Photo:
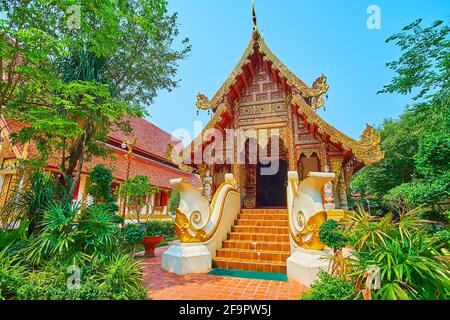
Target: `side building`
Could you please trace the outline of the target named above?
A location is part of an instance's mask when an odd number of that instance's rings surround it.
[[[129,178],[139,175],[147,176],[152,184],[159,187],[159,193],[155,194],[151,200],[150,210],[151,217],[158,218],[170,218],[167,208],[168,202],[172,188],[169,183],[171,179],[182,178],[191,183],[200,187],[201,185],[196,175],[180,170],[176,164],[166,159],[165,154],[168,145],[176,140],[171,135],[145,119],[139,118],[129,118],[128,121],[132,129],[131,137],[135,137],[135,145],[131,148],[132,152],[128,157],[127,139],[130,140],[129,134],[119,130],[110,132],[107,147],[114,152],[106,159],[95,157],[84,165],[80,180],[74,195],[74,200],[79,201],[86,199],[86,188],[89,177],[89,173],[96,165],[101,164],[112,170],[114,179],[113,190],[117,191],[120,184]],[[12,196],[17,188],[25,187],[25,169],[22,165],[22,160],[30,160],[35,152],[32,144],[22,145],[14,145],[10,138],[11,133],[20,130],[24,125],[1,117],[0,146],[0,208],[4,206],[8,198]],[[59,158],[52,158],[47,164],[46,169],[57,176],[61,173],[58,167]]]

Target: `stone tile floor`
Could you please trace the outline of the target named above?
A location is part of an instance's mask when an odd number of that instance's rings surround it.
[[[299,283],[294,281],[285,282],[266,280],[248,279],[216,276],[205,274],[193,274],[184,276],[180,276],[165,271],[161,269],[162,254],[168,247],[157,248],[155,258],[146,258],[142,259],[142,263],[144,274],[144,285],[150,289],[149,297],[155,300],[295,300],[306,287]]]

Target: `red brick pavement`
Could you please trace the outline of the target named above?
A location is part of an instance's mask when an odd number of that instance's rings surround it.
[[[306,287],[299,283],[294,281],[283,282],[279,281],[250,279],[217,276],[209,275],[204,273],[181,276],[167,272],[161,269],[162,254],[168,247],[157,248],[155,258],[146,258],[142,260],[142,264],[144,273],[144,284],[149,290],[149,297],[155,300],[295,300]]]

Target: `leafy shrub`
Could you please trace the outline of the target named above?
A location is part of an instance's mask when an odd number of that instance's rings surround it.
[[[371,216],[362,210],[354,215],[347,231],[352,238],[357,239],[353,243],[355,259],[351,259],[351,267],[358,279],[364,279],[368,266],[376,266],[380,269],[381,281],[381,288],[372,293],[372,298],[384,300],[411,299],[447,299],[449,295],[450,271],[450,266],[449,262],[438,249],[435,239],[428,234],[426,224],[419,216],[424,210],[416,209],[405,213],[396,219],[391,213],[381,218]]]
[[[0,229],[0,251],[4,248],[26,239],[26,237],[27,223],[21,223],[18,228],[14,229]]]
[[[118,250],[116,244],[118,239],[119,227],[114,223],[111,213],[104,211],[100,206],[92,206],[87,209],[87,216],[82,215],[77,204],[58,204],[56,203],[49,206],[45,213],[42,225],[42,233],[26,250],[30,262],[39,265],[57,255],[63,261],[69,262],[67,263],[92,261],[96,257],[113,253]]]
[[[89,194],[93,196],[95,203],[104,206],[104,209],[114,215],[119,209],[115,199],[112,193],[112,188],[113,178],[112,171],[104,166],[103,164],[99,164],[90,172],[89,177],[89,182],[87,186],[87,190]]]
[[[348,240],[342,233],[338,231],[340,225],[337,221],[333,220],[328,220],[322,224],[319,228],[318,234],[321,241],[323,243],[329,247],[333,248],[335,251],[343,248],[347,244]]]
[[[171,193],[170,198],[168,204],[168,211],[172,214],[174,215],[176,213],[176,209],[179,207],[180,203],[181,197],[179,192],[175,190],[174,189]]]
[[[26,271],[23,267],[19,265],[19,261],[18,257],[10,255],[8,246],[0,251],[0,300],[5,300],[14,299],[17,295],[17,290],[24,285],[25,281],[25,277]]]
[[[428,182],[418,180],[413,182],[400,185],[390,190],[384,197],[385,201],[397,208],[407,207],[408,208],[413,208],[422,205],[426,205],[431,208],[437,203],[445,199],[450,197],[450,172],[448,172]]]
[[[333,276],[322,270],[320,270],[318,274],[318,278],[311,286],[311,288],[300,296],[300,300],[345,300],[352,299],[355,295],[355,291],[354,287],[351,283],[341,279],[340,277]]]
[[[436,244],[434,244],[438,247],[446,247],[448,250],[450,247],[450,231],[449,229],[445,229],[437,232],[434,234],[434,238],[436,239]]]
[[[142,228],[140,224],[133,224],[129,223],[131,224],[127,224],[122,228],[121,232],[124,239],[124,243],[127,244],[132,245],[137,244],[142,242],[145,236],[145,232],[144,228]]]
[[[167,239],[172,239],[176,237],[174,222],[170,221],[157,221],[153,220],[155,221],[148,221],[146,225],[146,234],[149,236],[157,236],[161,235],[165,237]]]
[[[39,234],[31,238],[22,238],[27,224],[23,224],[23,230],[12,230],[0,233],[1,238],[4,244],[10,244],[0,250],[0,299],[52,300],[71,299],[109,300],[114,299],[147,299],[146,290],[143,285],[140,266],[130,255],[125,253],[119,245],[120,229],[114,220],[114,216],[101,205],[92,205],[82,212],[77,204],[53,202],[44,211]],[[68,289],[67,282],[69,274],[67,268],[72,265],[80,266],[81,276],[80,288]],[[128,232],[126,238],[128,242],[137,241],[137,232],[141,241],[146,231],[139,226],[129,226],[134,232]]]
[[[147,298],[147,290],[143,287],[141,277],[141,272],[139,264],[128,255],[119,254],[113,256],[108,259],[96,264],[81,267],[80,282],[79,288],[69,288],[67,285],[68,274],[66,266],[55,260],[50,260],[44,267],[31,272],[24,272],[24,269],[17,269],[17,265],[10,269],[8,273],[2,271],[6,268],[0,269],[0,298],[8,299],[29,300],[136,300],[142,300]],[[6,259],[6,261],[13,261],[13,259]]]
[[[123,216],[119,215],[114,215],[112,219],[114,223],[119,224],[124,224],[125,220]]]
[[[121,300],[125,299],[142,300],[147,299],[147,290],[143,288],[142,281],[142,275],[140,265],[128,255],[115,255],[108,261],[107,268],[97,275],[98,280],[101,284],[100,287],[107,295],[108,299]]]
[[[0,220],[11,222],[27,223],[28,227],[27,231],[28,235],[38,234],[40,231],[40,227],[46,208],[52,203],[55,198],[58,198],[63,191],[62,186],[57,184],[54,178],[51,174],[40,171],[33,171],[25,183],[28,187],[26,188],[18,188],[13,191],[13,195],[9,198],[5,205],[0,209]]]
[[[122,228],[121,232],[123,239],[123,243],[126,245],[131,246],[131,251],[134,256],[134,252],[135,253],[137,245],[143,241],[146,234],[146,232],[144,228],[139,224],[127,224]]]

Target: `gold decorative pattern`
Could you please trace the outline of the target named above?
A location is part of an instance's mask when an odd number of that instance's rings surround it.
[[[309,250],[321,250],[326,246],[321,242],[318,234],[319,228],[327,219],[327,213],[324,211],[322,211],[317,213],[313,216],[309,218],[307,222],[304,221],[304,216],[303,212],[298,212],[298,220],[299,226],[303,227],[303,231],[295,235],[291,229],[292,228],[288,228],[295,243],[302,248]],[[309,234],[311,235],[305,241],[301,235],[307,235]]]
[[[257,39],[251,38],[241,57],[229,76],[211,100],[209,100],[204,94],[198,94],[197,99],[197,107],[203,109],[214,109],[224,100],[224,96],[228,93],[232,85],[236,83],[238,77],[243,71],[244,66],[249,62],[248,57],[253,54],[256,45],[260,53],[267,57],[267,58],[272,64],[272,68],[276,69],[280,74],[283,77],[287,80],[287,84],[294,87],[298,93],[305,97],[312,98],[312,108],[316,109],[323,105],[322,95],[327,92],[329,87],[326,81],[326,77],[323,75],[317,78],[314,82],[311,87],[308,86],[286,67],[281,61],[269,48],[261,37],[257,37]],[[256,78],[257,81],[265,81],[267,76],[259,74]],[[255,92],[252,86],[250,92]]]
[[[285,95],[281,92],[275,92],[277,93],[272,93],[271,95],[271,99],[282,99],[284,96]]]
[[[372,164],[381,161],[384,157],[384,152],[382,151],[380,146],[381,142],[381,138],[379,134],[377,134],[372,126],[367,125],[361,136],[361,140],[357,141],[349,137],[324,121],[317,113],[308,106],[302,97],[298,95],[294,95],[292,102],[292,104],[297,105],[299,114],[303,114],[306,118],[308,122],[317,126],[319,133],[330,135],[330,141],[337,144],[342,144],[343,149],[351,150],[355,156],[366,164]]]
[[[265,101],[269,98],[267,98],[267,94],[265,93],[261,94],[258,94],[256,97],[256,101]]]
[[[331,158],[330,160],[331,166],[331,170],[335,175],[332,186],[336,205],[338,207],[340,207],[340,203],[338,203],[338,196],[340,196],[339,192],[340,190],[339,181],[340,183],[341,172],[343,159],[341,158]]]
[[[253,97],[251,96],[246,96],[242,98],[242,102],[245,103],[251,103],[253,101]]]
[[[164,158],[169,161],[172,162],[173,162],[172,155],[174,148],[175,147],[171,144],[167,144],[166,149],[164,153]]]
[[[210,206],[211,210],[216,206],[218,199],[218,195],[222,193],[220,192],[222,189],[227,188],[220,204],[220,214],[217,221],[212,230],[207,233],[203,228],[207,225],[204,222],[201,228],[194,227],[195,219],[199,220],[197,219],[198,215],[195,211],[194,213],[195,216],[190,219],[187,218],[186,214],[179,209],[180,208],[176,209],[176,213],[175,224],[174,228],[177,235],[181,243],[197,243],[206,241],[210,239],[215,233],[219,225],[221,220],[224,207],[225,201],[229,193],[237,192],[237,186],[235,181],[231,185],[228,183],[224,183],[220,186],[214,196]],[[188,230],[194,230],[196,234],[192,235]]]

